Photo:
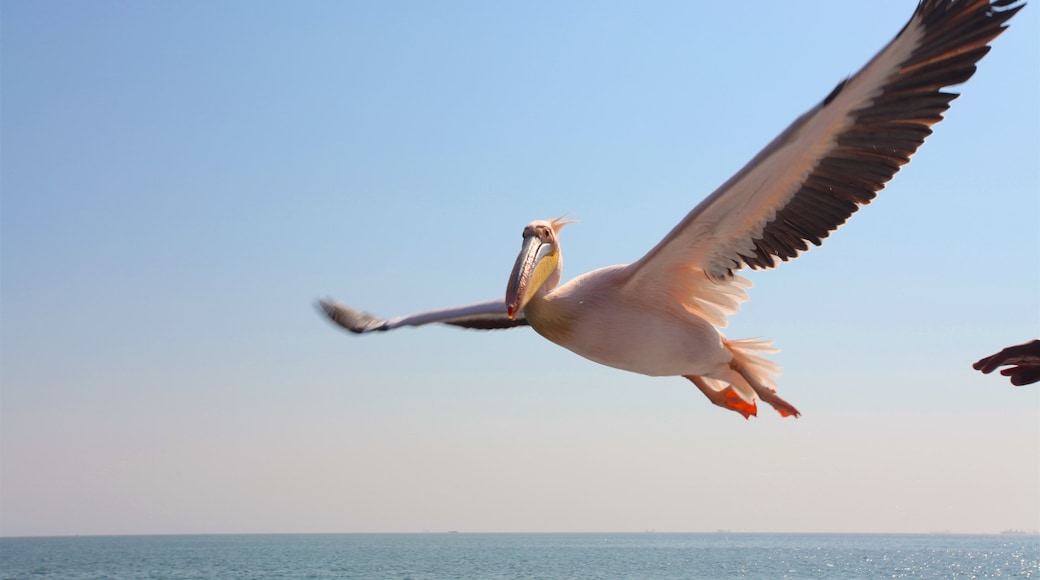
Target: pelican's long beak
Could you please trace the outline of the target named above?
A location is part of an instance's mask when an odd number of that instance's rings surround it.
[[[555,266],[555,260],[544,258],[556,256],[556,249],[554,244],[542,241],[536,233],[532,232],[524,237],[521,251],[513,267],[507,288],[506,297],[507,313],[510,319],[514,319],[517,313],[521,311],[535,294],[539,287],[544,283]]]

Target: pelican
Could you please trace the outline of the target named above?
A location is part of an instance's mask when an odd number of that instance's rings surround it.
[[[532,221],[524,228],[522,246],[501,299],[386,319],[327,300],[318,301],[327,318],[349,331],[361,334],[436,323],[479,329],[497,329],[528,325],[546,339],[602,365],[651,376],[680,376],[690,380],[713,404],[748,417],[756,415],[758,398],[785,416],[799,416],[799,410],[777,395],[774,379],[780,368],[762,355],[775,351],[768,340],[728,340],[719,330],[748,297],[749,281],[737,273],[743,268],[768,269],[798,256],[843,224],[862,205],[868,204],[920,146],[957,95],[942,89],[966,82],[1010,18],[1024,6],[1016,0],[921,0],[909,21],[893,39],[857,73],[841,81],[821,102],[797,119],[738,172],[689,212],[659,243],[635,263],[599,268],[562,284],[561,229],[570,222],[562,218]]]

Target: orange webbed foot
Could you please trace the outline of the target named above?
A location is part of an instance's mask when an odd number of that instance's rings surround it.
[[[718,393],[721,397],[721,401],[713,401],[720,406],[739,413],[747,419],[751,416],[757,416],[757,406],[755,402],[747,402],[734,390],[731,385]]]
[[[776,395],[767,401],[782,417],[788,417],[792,416],[796,418],[800,416],[800,412],[792,405]]]
[[[728,386],[724,389],[716,390],[702,377],[693,375],[683,375],[689,380],[708,398],[711,403],[720,407],[740,413],[746,419],[753,415],[757,416],[757,406],[754,401],[746,402],[732,386]]]

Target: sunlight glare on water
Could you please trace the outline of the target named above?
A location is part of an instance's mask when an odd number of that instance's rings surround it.
[[[247,535],[14,538],[0,539],[0,573],[3,579],[44,578],[76,580],[103,577],[132,578],[384,578],[389,579],[494,578],[762,578],[1040,578],[1040,537],[1033,535],[877,535],[822,534],[448,534]]]

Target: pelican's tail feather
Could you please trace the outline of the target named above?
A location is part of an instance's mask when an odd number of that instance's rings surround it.
[[[773,353],[778,351],[770,341],[755,339],[727,340],[723,339],[723,345],[734,356],[729,366],[739,374],[762,400],[772,406],[784,417],[791,416],[797,417],[801,414],[795,407],[777,395],[774,381],[772,377],[780,374],[780,367],[774,362],[763,357],[758,353]]]

